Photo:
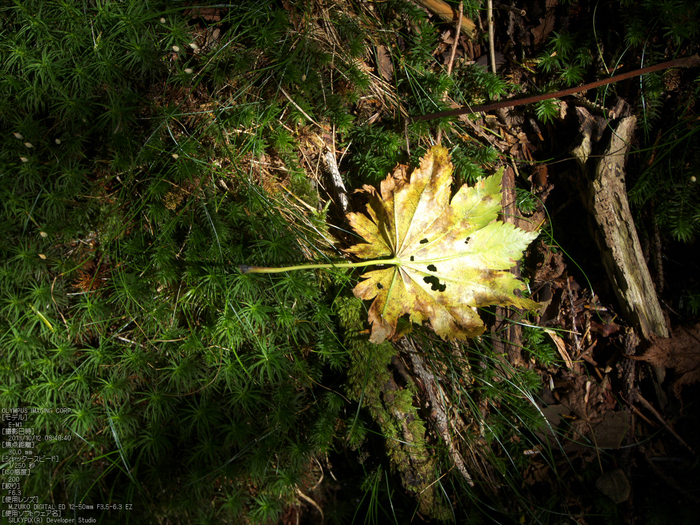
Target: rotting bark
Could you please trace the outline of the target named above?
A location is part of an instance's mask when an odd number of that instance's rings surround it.
[[[418,388],[413,377],[403,367],[395,354],[395,348],[389,343],[375,345],[359,334],[364,327],[362,319],[363,313],[361,301],[345,297],[336,300],[340,321],[347,335],[346,342],[350,351],[351,364],[348,371],[348,392],[351,398],[367,409],[380,428],[385,439],[386,454],[391,463],[392,469],[396,469],[407,492],[415,496],[421,514],[440,520],[446,520],[450,515],[438,492],[439,485],[433,482],[438,466],[438,460],[427,445],[425,424],[414,401]]]
[[[343,181],[338,168],[334,152],[329,148],[324,155],[324,159],[326,162],[326,166],[336,195],[343,213],[347,214],[349,210],[349,201],[346,188]]]
[[[627,149],[636,125],[636,116],[622,118],[613,133],[602,157],[594,162],[589,159],[596,125],[590,123],[584,109],[577,108],[582,119],[583,142],[573,152],[578,159],[586,180],[582,186],[582,198],[594,222],[594,239],[601,253],[603,262],[625,317],[639,328],[644,338],[648,340],[654,337],[668,337],[668,331],[654,286],[644,258],[632,215],[630,211],[625,184],[625,166]]]
[[[463,458],[453,440],[449,420],[448,409],[444,401],[445,397],[441,392],[439,384],[433,373],[429,370],[421,357],[413,347],[409,354],[415,373],[422,383],[425,392],[430,405],[431,416],[439,434],[448,448],[449,454],[455,466],[468,484],[473,487],[474,483]],[[407,348],[414,344],[408,340],[404,339],[402,341]]]
[[[492,329],[494,352],[506,354],[510,363],[514,366],[524,366],[525,362],[522,356],[522,330],[520,325],[511,321],[516,318],[522,317],[522,314],[511,308],[498,306],[496,310],[496,322]],[[502,221],[518,226],[516,200],[515,175],[514,170],[509,166],[505,168],[502,181],[503,202],[503,208]],[[521,275],[519,262],[509,270],[519,279]]]

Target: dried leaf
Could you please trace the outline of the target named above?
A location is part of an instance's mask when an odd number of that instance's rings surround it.
[[[596,446],[601,449],[619,449],[628,431],[628,414],[620,410],[616,412],[612,411],[605,413],[603,420],[592,428],[592,432]]]
[[[617,504],[623,503],[629,498],[631,491],[631,486],[623,470],[618,468],[601,475],[596,482],[596,486],[600,491],[613,500]]]
[[[676,377],[672,387],[675,394],[680,399],[682,385],[692,384],[700,380],[700,323],[690,328],[681,327],[674,329],[671,338],[657,338],[650,348],[641,357],[631,357],[633,359],[646,361],[655,366],[674,370]]]
[[[534,36],[534,44],[536,45],[544,41],[554,28],[555,18],[555,8],[558,3],[558,0],[546,0],[546,7],[545,18],[539,18],[540,25],[536,28],[532,28],[531,31]]]
[[[394,70],[390,55],[386,46],[380,44],[377,48],[377,68],[382,78],[387,81],[391,81],[393,77],[393,72]]]
[[[563,339],[556,334],[553,330],[548,329],[544,329],[545,333],[547,333],[555,344],[559,353],[564,361],[566,365],[570,370],[574,370],[574,364],[566,348],[566,345]]]
[[[381,259],[388,267],[368,272],[354,290],[355,296],[368,300],[374,299],[369,311],[369,320],[372,326],[371,342],[378,343],[395,336],[398,319],[407,313],[411,322],[420,323],[427,320],[442,339],[464,339],[482,334],[484,325],[476,310],[480,306],[494,305],[536,308],[538,303],[516,296],[515,291],[524,289],[524,285],[507,270],[515,265],[527,246],[539,234],[526,232],[512,225],[496,221],[500,208],[502,171],[481,181],[474,187],[462,186],[450,202],[452,169],[447,150],[438,146],[429,151],[409,179],[404,167],[399,168],[381,183],[380,193],[368,185],[363,189],[372,195],[367,208],[368,215],[353,213],[348,215],[351,227],[368,242],[351,247],[348,252],[365,259]]]

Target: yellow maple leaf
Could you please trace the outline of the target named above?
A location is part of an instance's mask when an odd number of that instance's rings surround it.
[[[367,242],[350,247],[346,252],[388,267],[365,273],[353,292],[359,298],[373,301],[368,314],[372,329],[370,341],[378,343],[396,336],[398,320],[407,313],[411,322],[418,323],[429,321],[435,332],[444,339],[465,339],[483,333],[484,325],[477,312],[477,307],[494,305],[536,308],[538,303],[517,296],[515,291],[522,291],[526,286],[507,270],[514,266],[528,245],[539,235],[496,220],[501,208],[501,185],[502,171],[478,182],[474,187],[462,186],[450,202],[452,169],[446,148],[437,146],[431,149],[423,158],[419,167],[408,178],[405,168],[400,167],[380,184],[380,192],[369,186],[363,187],[371,196],[366,215],[355,213],[347,214],[351,226]]]

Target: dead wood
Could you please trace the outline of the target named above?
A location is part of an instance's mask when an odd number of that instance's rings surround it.
[[[591,159],[595,131],[600,127],[584,109],[577,108],[582,119],[581,130],[583,136],[582,143],[574,151],[583,172],[584,178],[581,188],[583,201],[592,218],[592,228],[595,241],[600,251],[605,268],[623,312],[628,321],[639,328],[644,338],[648,340],[657,337],[668,337],[668,331],[654,286],[644,258],[632,215],[630,211],[625,184],[625,166],[627,150],[636,125],[636,117],[623,117],[615,129],[601,158]]]
[[[405,338],[401,340],[405,350],[410,350],[409,354],[414,371],[417,377],[421,382],[429,403],[431,412],[431,417],[439,434],[448,448],[450,456],[459,472],[470,486],[474,486],[474,483],[463,458],[452,437],[452,432],[450,426],[449,409],[445,403],[446,398],[440,387],[436,378],[415,348],[412,341]]]
[[[519,98],[508,99],[503,101],[485,104],[469,108],[463,108],[410,117],[412,121],[427,120],[432,120],[440,118],[475,113],[493,111],[497,109],[536,103],[545,100],[563,97],[586,91],[623,80],[666,69],[678,67],[700,67],[700,58],[698,55],[681,58],[620,74],[581,86],[564,89],[553,93],[547,93]]]
[[[492,329],[494,349],[494,353],[503,353],[507,355],[510,363],[514,366],[522,366],[526,364],[522,356],[522,330],[520,325],[511,321],[523,315],[513,309],[504,307],[497,307],[496,312],[497,321]],[[516,203],[515,172],[510,166],[505,168],[502,181],[503,201],[503,211],[502,218],[504,222],[518,225],[518,215]],[[520,264],[518,263],[510,270],[516,278],[520,278]]]

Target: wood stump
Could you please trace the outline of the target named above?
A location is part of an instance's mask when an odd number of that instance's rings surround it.
[[[574,151],[584,176],[580,186],[583,200],[592,220],[592,231],[608,276],[619,301],[623,314],[628,321],[639,329],[643,337],[648,340],[658,337],[668,337],[669,333],[647,265],[644,258],[627,197],[625,182],[625,170],[626,156],[636,123],[636,117],[630,116],[620,119],[614,129],[609,142],[600,156],[592,157],[593,142],[603,123],[595,120],[585,109],[577,108],[581,122],[582,142]]]

